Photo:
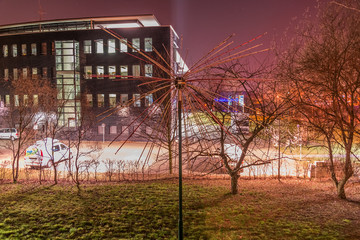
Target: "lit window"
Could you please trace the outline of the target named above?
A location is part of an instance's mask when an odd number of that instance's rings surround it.
[[[75,99],[75,89],[73,84],[65,85],[64,83],[63,89],[65,98],[68,100],[72,100]]]
[[[38,95],[33,95],[33,105],[36,106],[38,105]]]
[[[8,45],[3,45],[3,49],[2,47],[3,51],[3,56],[6,57],[8,56]]]
[[[98,134],[104,134],[104,130],[105,130],[103,126],[101,125],[99,125],[98,128]]]
[[[116,107],[117,103],[116,105],[116,94],[109,94],[109,106],[112,107]]]
[[[127,39],[125,38],[121,39],[120,40],[120,52],[128,52]]]
[[[145,77],[152,77],[153,73],[153,65],[149,64],[145,64]]]
[[[133,65],[132,68],[132,75],[136,77],[139,76],[140,76],[140,65]]]
[[[26,56],[27,54],[27,48],[26,44],[22,44],[21,47],[22,56]]]
[[[19,105],[19,95],[14,95],[14,106],[18,107]]]
[[[141,107],[141,105],[140,94],[133,94],[134,107]]]
[[[96,44],[96,53],[104,53],[103,39],[97,39],[99,40],[95,40]]]
[[[24,95],[23,98],[23,103],[26,107],[28,104],[28,95]]]
[[[18,70],[19,69],[15,68],[13,70],[13,79],[16,80],[17,80],[19,75]]]
[[[43,67],[42,70],[42,76],[43,78],[47,78],[48,72],[47,67]]]
[[[153,95],[151,94],[146,94],[145,97],[145,106],[149,106],[153,104]]]
[[[22,71],[22,78],[25,79],[26,79],[28,75],[28,71],[27,68],[23,68]]]
[[[128,101],[128,94],[121,94],[120,97],[120,101],[122,106],[126,105]]]
[[[57,99],[63,99],[63,89],[62,80],[63,79],[58,79],[57,90]],[[61,84],[59,84],[59,80],[61,81]]]
[[[133,38],[132,41],[133,52],[138,52],[140,49],[140,38]]]
[[[44,41],[41,45],[41,54],[43,55],[47,55],[47,43],[45,42]]]
[[[103,79],[104,77],[104,66],[97,66],[97,78],[99,79]]]
[[[145,133],[148,135],[152,135],[153,131],[152,127],[148,126],[146,126],[145,129]]]
[[[5,105],[8,106],[10,105],[10,95],[5,95]]]
[[[115,53],[116,50],[115,45],[115,39],[108,39],[108,53]]]
[[[110,134],[117,134],[117,126],[110,126]]]
[[[108,66],[108,69],[109,79],[115,79],[116,73],[116,67],[114,66]]]
[[[76,122],[75,118],[68,118],[68,126],[72,128],[75,128],[76,126]]]
[[[98,102],[98,107],[104,107],[104,94],[97,94]]]
[[[9,70],[8,69],[4,69],[4,79],[6,82],[9,78]]]
[[[145,38],[144,42],[145,40],[145,49],[144,47],[145,52],[152,52],[152,38]]]
[[[14,44],[12,46],[12,51],[13,57],[17,57],[18,53],[17,50],[17,46],[18,45]]]
[[[31,46],[31,54],[34,56],[38,55],[37,54],[37,48],[36,43],[32,43]]]
[[[93,107],[93,95],[91,94],[86,94],[86,102],[89,107]]]
[[[92,79],[92,75],[91,77],[92,73],[92,66],[85,66],[84,69],[85,75],[85,79]]]
[[[38,77],[38,72],[37,68],[32,68],[32,78],[35,79]]]
[[[127,78],[128,74],[128,66],[126,65],[121,65],[120,68],[120,72],[121,78]]]
[[[92,52],[91,40],[84,40],[84,53],[87,54],[91,54]]]
[[[129,126],[124,125],[124,126],[121,127],[122,132],[122,136],[123,135],[127,134],[128,135],[132,133],[132,132]]]

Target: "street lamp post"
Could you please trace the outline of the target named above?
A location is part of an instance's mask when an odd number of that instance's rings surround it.
[[[184,87],[185,83],[184,79],[181,77],[179,77],[175,79],[175,85],[178,90],[178,115],[179,135],[179,213],[178,234],[178,239],[181,240],[183,239],[183,226],[182,205],[182,124],[181,120],[182,112],[182,88]]]
[[[103,134],[103,142],[105,142],[105,123],[101,123],[103,124],[100,126],[102,126]]]

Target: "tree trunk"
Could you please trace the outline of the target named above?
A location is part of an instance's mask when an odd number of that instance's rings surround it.
[[[13,183],[16,183],[17,181],[17,179],[15,171],[15,159],[13,159],[12,165],[12,169]]]
[[[19,159],[15,157],[14,156],[12,167],[13,179],[13,183],[17,183],[18,179],[19,171]]]
[[[172,143],[168,144],[168,149],[169,165],[169,174],[171,175],[173,172],[172,166],[173,164],[173,160],[172,153],[171,144]]]
[[[231,193],[234,195],[238,193],[238,182],[239,176],[237,172],[233,173],[230,174],[231,178]]]
[[[345,189],[345,185],[350,177],[353,175],[353,170],[351,162],[351,151],[352,143],[352,139],[351,137],[348,143],[345,148],[346,148],[346,154],[345,165],[343,169],[344,175],[343,180],[342,178],[336,186],[337,188],[337,193],[338,197],[342,199],[346,199]]]
[[[346,181],[342,180],[336,185],[337,190],[337,194],[339,198],[344,199],[346,199],[345,188]]]
[[[52,159],[53,163],[52,161],[54,172],[54,183],[56,186],[58,182],[57,177],[57,166],[55,165],[55,161],[53,160]]]

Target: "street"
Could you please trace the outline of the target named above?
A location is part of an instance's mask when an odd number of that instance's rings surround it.
[[[146,144],[145,142],[128,142],[118,151],[119,147],[121,146],[122,142],[115,142],[109,146],[109,142],[84,142],[81,147],[80,152],[79,163],[81,163],[82,168],[88,167],[91,172],[95,170],[92,166],[88,166],[92,160],[98,161],[98,165],[96,168],[96,172],[106,172],[108,167],[112,162],[113,166],[111,167],[115,167],[116,163],[122,160],[124,167],[134,166],[139,164],[142,166],[145,160],[147,161],[145,165],[147,167],[154,163],[158,150],[155,147],[149,158],[146,160],[149,150],[149,146],[143,151]],[[10,162],[12,158],[12,154],[11,150],[5,149],[3,147],[0,150],[0,163],[9,162],[7,168],[11,166]],[[67,171],[67,161],[58,164],[58,171]],[[20,168],[25,168],[24,161],[25,154],[22,154],[20,158]],[[72,148],[73,155],[76,156],[76,150]],[[89,164],[85,165],[86,161]]]

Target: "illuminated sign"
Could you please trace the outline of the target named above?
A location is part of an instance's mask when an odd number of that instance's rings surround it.
[[[224,103],[228,103],[230,106],[232,102],[240,103],[239,104],[240,106],[244,106],[244,95],[239,95],[238,97],[234,98],[231,97],[231,96],[227,98],[215,98],[214,101]]]
[[[244,106],[244,95],[240,95],[239,98],[239,104],[240,106]]]

